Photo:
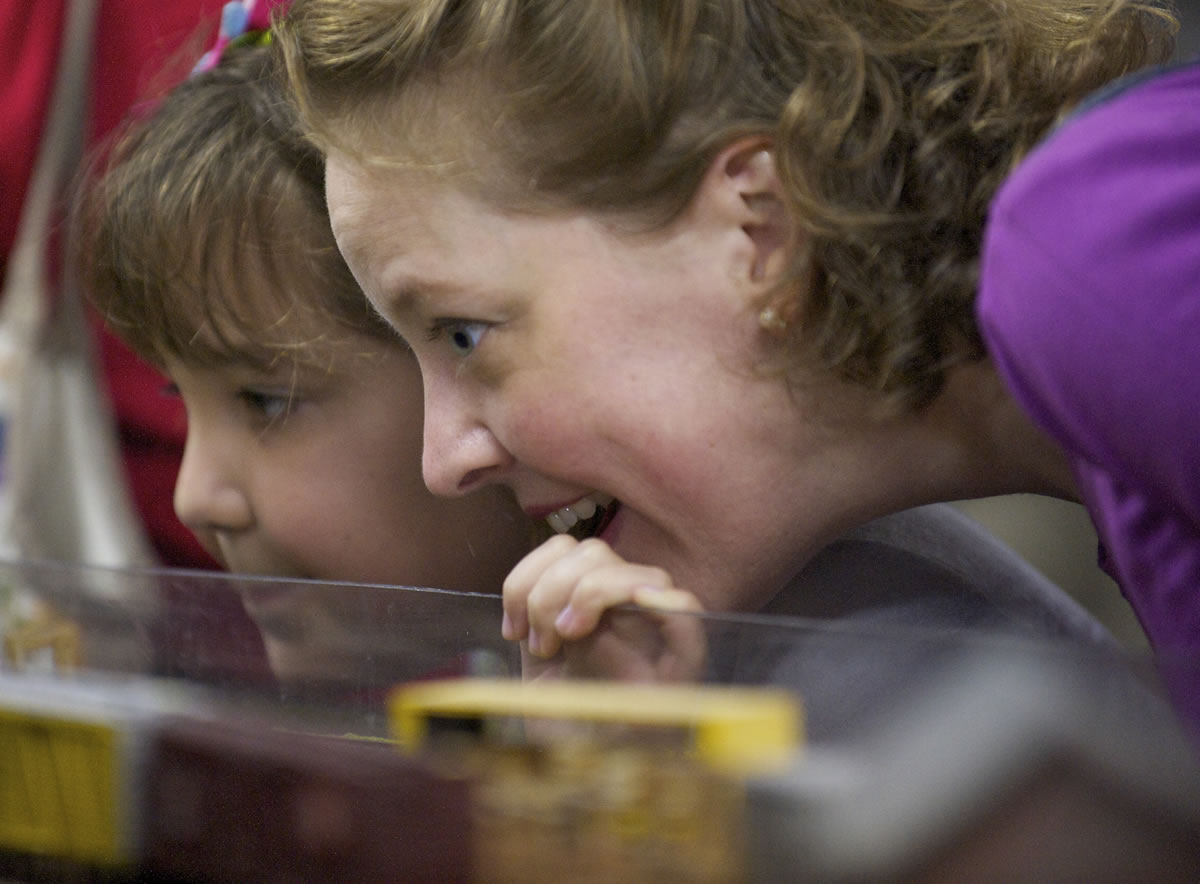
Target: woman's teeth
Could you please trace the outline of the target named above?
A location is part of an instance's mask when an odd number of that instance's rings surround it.
[[[597,508],[597,503],[590,498],[586,497],[566,508],[567,512],[572,513],[581,520],[590,518],[594,515]]]
[[[553,513],[546,517],[547,524],[557,533],[565,533],[581,522],[591,519],[598,511],[612,502],[613,498],[598,493],[582,498],[576,502]]]

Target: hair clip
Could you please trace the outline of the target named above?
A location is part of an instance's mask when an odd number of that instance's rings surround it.
[[[291,0],[229,0],[222,9],[220,26],[213,46],[200,59],[192,70],[192,75],[213,69],[219,62],[225,51],[230,45],[257,44],[269,35],[271,11],[277,7],[285,7]]]

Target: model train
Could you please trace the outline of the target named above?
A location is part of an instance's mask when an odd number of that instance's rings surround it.
[[[401,687],[391,703],[397,742],[298,733],[263,719],[235,721],[216,704],[186,687],[147,679],[54,678],[0,674],[0,871],[18,879],[64,879],[85,870],[112,878],[194,881],[557,880],[568,869],[586,869],[599,880],[680,877],[700,881],[736,881],[744,868],[740,771],[752,753],[785,762],[799,726],[795,702],[782,693],[718,688],[586,684],[541,686],[472,679]],[[599,720],[609,724],[602,740],[593,729]],[[553,729],[519,723],[555,721]],[[503,718],[506,728],[482,726]]]

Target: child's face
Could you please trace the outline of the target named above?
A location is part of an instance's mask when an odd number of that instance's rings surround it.
[[[424,487],[420,469],[422,429],[421,382],[416,361],[402,348],[365,335],[341,333],[335,344],[308,344],[301,364],[284,357],[270,370],[247,363],[200,368],[175,361],[165,365],[187,408],[188,438],[175,493],[175,509],[206,547],[230,571],[277,576],[427,586],[497,593],[508,570],[529,548],[530,524],[500,488],[457,500],[437,499]],[[302,632],[301,615],[287,598],[246,596],[247,609],[265,631]],[[310,609],[302,617],[317,623]]]
[[[712,224],[690,217],[655,235],[619,236],[584,214],[539,217],[498,212],[447,184],[407,171],[367,168],[336,158],[327,167],[327,194],[338,244],[373,303],[415,349],[424,378],[427,415],[424,454],[425,481],[436,494],[455,496],[488,484],[508,485],[531,518],[542,519],[597,493],[618,499],[620,506],[600,535],[627,561],[661,566],[711,608],[751,607],[769,597],[836,524],[820,498],[829,473],[811,467],[835,445],[803,418],[802,404],[778,377],[760,372],[764,341],[749,295],[754,246],[737,224]]]

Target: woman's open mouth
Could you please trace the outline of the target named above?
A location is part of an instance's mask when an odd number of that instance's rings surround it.
[[[545,518],[544,523],[556,534],[567,533],[579,540],[597,536],[610,524],[620,506],[620,502],[608,495],[596,492],[552,513]]]

